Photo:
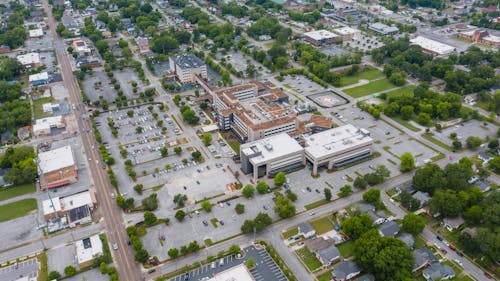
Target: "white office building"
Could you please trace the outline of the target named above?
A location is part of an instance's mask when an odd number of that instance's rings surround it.
[[[206,64],[198,57],[191,53],[182,54],[169,57],[170,70],[173,71],[177,79],[182,83],[196,83],[196,75],[204,79],[208,79]]]

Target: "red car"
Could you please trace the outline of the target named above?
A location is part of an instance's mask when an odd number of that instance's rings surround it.
[[[451,250],[456,251],[456,248],[452,245],[450,243],[449,247]]]
[[[488,273],[485,272],[484,274],[486,278],[487,277],[488,279],[492,279],[492,276]]]

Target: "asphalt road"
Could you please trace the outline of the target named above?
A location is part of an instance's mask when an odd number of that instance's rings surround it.
[[[92,149],[92,145],[96,144],[92,131],[86,132],[86,128],[90,130],[91,126],[89,119],[85,117],[86,113],[85,105],[82,102],[78,85],[72,71],[69,55],[66,51],[66,47],[61,37],[58,36],[55,30],[57,23],[53,18],[51,9],[47,1],[42,1],[48,20],[48,25],[53,38],[54,45],[60,65],[64,84],[70,95],[70,102],[77,105],[77,109],[74,113],[76,117],[79,134],[83,144],[84,152],[89,159],[88,165],[91,177],[97,190],[98,198],[104,219],[104,224],[109,242],[118,244],[119,249],[113,253],[115,264],[120,280],[128,280],[135,281],[140,280],[140,268],[134,260],[134,254],[131,248],[127,246],[128,238],[125,231],[122,212],[111,198],[110,194],[113,190],[109,183],[106,172],[97,162],[100,157],[98,150]]]

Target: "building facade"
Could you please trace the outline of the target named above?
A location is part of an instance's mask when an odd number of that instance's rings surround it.
[[[186,53],[181,55],[171,56],[169,59],[170,70],[174,73],[177,79],[182,83],[196,83],[196,79],[195,76],[200,76],[201,78],[208,79],[206,64],[200,59],[192,53]]]
[[[326,30],[317,30],[315,31],[307,32],[303,34],[303,40],[317,47],[325,46],[334,44],[337,41],[338,35],[335,34]]]
[[[66,146],[45,152],[43,152],[38,154],[39,164],[40,186],[42,190],[49,188],[53,188],[73,183],[77,181],[78,176],[77,167],[74,160],[73,152],[70,146]]]

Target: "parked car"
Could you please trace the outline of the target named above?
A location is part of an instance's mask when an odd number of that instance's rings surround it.
[[[118,245],[115,241],[115,243],[113,243],[112,247],[114,250],[118,250]]]
[[[204,219],[203,224],[206,226],[208,226],[208,222],[205,220]]]

